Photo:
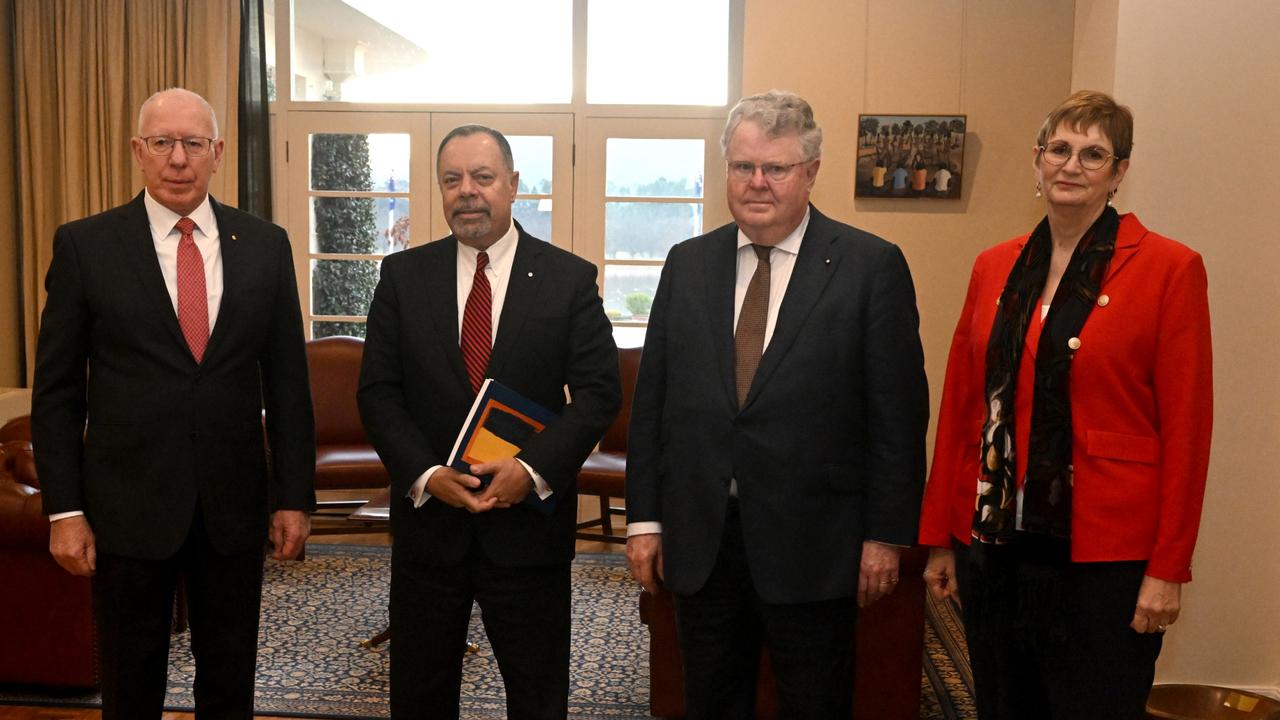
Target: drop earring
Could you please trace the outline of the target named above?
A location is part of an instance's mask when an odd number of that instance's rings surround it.
[[[1039,182],[1037,182],[1035,188],[1036,186],[1035,198],[1042,198],[1041,186]]]
[[[1117,192],[1115,188],[1108,193],[1107,200],[1107,206],[1113,206],[1112,200]]]

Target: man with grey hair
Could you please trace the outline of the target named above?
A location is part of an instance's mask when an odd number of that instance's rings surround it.
[[[589,262],[527,234],[511,216],[519,181],[507,139],[493,128],[467,124],[446,134],[437,153],[437,175],[450,237],[386,257],[370,311],[358,396],[364,427],[391,475],[393,554],[390,595],[391,655],[391,714],[396,720],[458,718],[464,644],[473,603],[477,603],[505,685],[507,717],[534,720],[565,719],[569,694],[570,574],[577,506],[575,481],[578,470],[617,413],[620,395],[616,349],[595,283],[597,269]],[[486,377],[495,380],[556,413],[556,417],[508,457],[456,470],[448,465],[455,439]]]
[[[893,591],[898,579],[898,550],[914,542],[923,479],[928,400],[912,278],[900,249],[886,241],[824,216],[808,202],[820,166],[821,134],[808,103],[792,93],[773,91],[741,99],[730,115],[722,138],[727,170],[727,201],[735,222],[674,246],[668,255],[653,303],[631,416],[627,470],[628,556],[634,577],[651,593],[664,584],[674,595],[683,657],[687,718],[752,718],[761,645],[768,647],[777,683],[779,718],[848,718],[851,714],[855,611]]]
[[[33,447],[50,528],[50,550],[59,564],[73,574],[92,576],[104,719],[160,718],[164,706],[175,584],[185,582],[196,668],[195,705],[197,717],[246,719],[252,716],[264,544],[271,538],[277,559],[297,557],[310,531],[308,512],[314,507],[314,426],[293,258],[285,230],[215,201],[207,190],[225,149],[211,108],[200,95],[174,87],[155,94],[142,105],[132,151],[146,188],[126,205],[59,227],[46,280],[48,297],[39,328],[32,412]]]

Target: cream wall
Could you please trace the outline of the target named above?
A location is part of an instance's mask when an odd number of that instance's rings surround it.
[[[1280,346],[1280,281],[1280,93],[1280,53],[1275,50],[1280,24],[1280,5],[1270,0],[1243,0],[1211,5],[1196,0],[1078,0],[1074,87],[1103,87],[1111,80],[1118,99],[1132,107],[1136,119],[1134,160],[1118,199],[1120,207],[1138,212],[1146,225],[1182,241],[1203,254],[1209,277],[1215,363],[1214,441],[1200,539],[1193,566],[1195,580],[1184,589],[1184,614],[1169,636],[1158,669],[1158,681],[1205,683],[1276,690],[1280,684],[1280,527],[1276,519],[1280,504],[1280,381],[1276,353]]]
[[[823,161],[812,200],[824,213],[887,238],[903,247],[915,278],[934,418],[937,411],[950,338],[962,304],[973,259],[982,249],[1031,228],[1044,212],[1034,196],[1031,146],[1044,115],[1070,92],[1073,3],[1066,0],[840,0],[746,0],[743,93],[753,93],[774,87],[792,90],[809,99],[824,130]],[[955,113],[968,115],[963,194],[960,200],[853,199],[857,117],[859,113]]]

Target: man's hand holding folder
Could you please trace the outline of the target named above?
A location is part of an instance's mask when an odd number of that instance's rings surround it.
[[[515,391],[491,379],[486,379],[457,437],[447,466],[438,469],[429,482],[431,495],[437,496],[436,476],[449,471],[443,486],[447,495],[441,498],[447,503],[474,512],[483,512],[497,508],[508,508],[523,503],[542,514],[549,514],[555,509],[556,499],[549,489],[537,494],[531,469],[514,457],[528,440],[556,418],[555,414]]]
[[[479,496],[479,502],[497,501],[494,507],[506,508],[523,502],[533,489],[533,480],[523,464],[513,458],[507,458],[472,465],[472,472],[476,475],[492,475],[492,479],[486,489]]]
[[[497,507],[496,498],[483,496],[488,493],[476,494],[481,485],[481,480],[474,475],[461,473],[448,466],[440,466],[430,477],[427,488],[432,497],[454,507],[462,508],[474,513],[486,512]]]

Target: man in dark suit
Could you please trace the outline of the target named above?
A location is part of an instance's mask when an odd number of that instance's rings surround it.
[[[132,150],[147,187],[129,204],[59,227],[46,283],[48,298],[39,330],[32,416],[33,443],[55,559],[71,573],[92,576],[100,650],[104,718],[160,718],[166,687],[169,634],[178,577],[186,583],[196,671],[195,708],[200,717],[249,718],[252,714],[263,549],[269,533],[278,559],[297,556],[309,532],[309,511],[313,508],[314,432],[298,297],[288,239],[282,229],[212,200],[207,187],[224,151],[213,111],[199,95],[177,88],[155,93],[142,107]],[[271,459],[264,453],[263,410]]]
[[[807,202],[819,165],[821,136],[808,103],[793,94],[775,91],[742,99],[730,115],[721,141],[727,163],[727,199],[735,222],[675,246],[666,259],[650,317],[631,417],[627,476],[628,555],[635,577],[650,592],[663,582],[675,595],[689,718],[751,718],[760,645],[768,646],[778,686],[780,718],[850,718],[855,610],[891,592],[897,580],[899,547],[913,543],[923,478],[928,401],[912,281],[903,255],[895,245],[824,216]]]
[[[359,393],[361,412],[368,434],[391,475],[393,557],[390,604],[391,650],[391,707],[393,718],[458,718],[462,654],[473,601],[477,601],[506,685],[509,718],[564,718],[567,713],[570,613],[570,562],[574,553],[577,471],[619,409],[620,395],[616,350],[595,284],[596,270],[590,263],[526,234],[510,217],[519,181],[508,142],[498,131],[475,125],[453,129],[441,143],[436,164],[444,212],[453,234],[445,239],[386,257],[370,311]],[[446,466],[453,443],[485,377],[495,379],[559,415],[512,458],[472,466],[468,475]],[[554,502],[554,510],[546,515],[523,501],[533,492]],[[481,492],[479,475],[493,478]]]

